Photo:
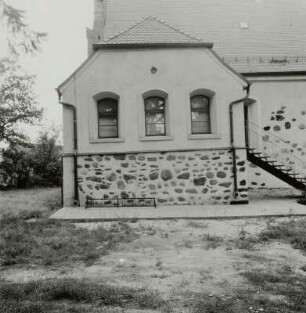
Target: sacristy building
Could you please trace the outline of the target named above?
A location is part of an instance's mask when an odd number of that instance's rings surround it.
[[[83,205],[90,199],[155,198],[157,205],[175,204],[248,203],[248,188],[270,188],[291,187],[305,191],[306,111],[306,14],[305,1],[223,0],[95,0],[95,16],[93,29],[87,29],[89,58],[57,88],[63,109],[64,127],[63,180],[64,206]]]

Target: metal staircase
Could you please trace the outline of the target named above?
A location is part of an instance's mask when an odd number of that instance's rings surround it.
[[[249,121],[246,124],[247,159],[254,164],[278,178],[295,188],[304,192],[306,191],[306,160],[299,156],[297,151],[286,141],[272,133],[267,131],[263,131],[260,127]]]

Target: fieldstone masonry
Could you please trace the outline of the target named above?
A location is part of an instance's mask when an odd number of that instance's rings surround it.
[[[228,204],[233,198],[233,172],[232,156],[230,150],[214,151],[179,152],[101,155],[96,155],[78,158],[80,201],[83,206],[87,198],[102,198],[106,199],[136,197],[152,197],[156,199],[158,205],[169,204],[196,204],[219,203]],[[246,200],[248,199],[246,164],[245,155],[237,154],[237,164],[239,192],[238,198]]]
[[[275,110],[267,113],[268,119],[263,125],[262,132],[262,148],[264,152],[266,150],[265,143],[270,139],[271,133],[284,139],[291,147],[290,151],[302,160],[304,160],[304,167],[302,170],[301,174],[306,175],[306,157],[305,159],[306,151],[306,110],[296,110],[292,115],[286,106],[281,106]],[[258,188],[273,188],[277,187],[288,188],[290,186],[251,163],[249,163],[249,175],[250,187],[255,189]],[[271,155],[272,159],[277,159],[282,152],[280,149],[278,152]],[[285,149],[283,153],[288,153]]]

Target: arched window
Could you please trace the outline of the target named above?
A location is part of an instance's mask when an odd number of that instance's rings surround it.
[[[118,138],[118,101],[115,99],[109,98],[106,98],[102,99],[97,102],[98,110],[98,137],[101,138]]]
[[[148,97],[144,99],[145,109],[145,130],[146,136],[165,136],[166,134],[166,128],[165,105],[165,99],[161,97],[153,96],[152,97]]]
[[[210,98],[206,96],[202,95],[195,95],[190,98],[191,114],[191,133],[194,134],[210,134],[211,132],[210,117]]]

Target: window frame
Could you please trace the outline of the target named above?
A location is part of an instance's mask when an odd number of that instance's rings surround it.
[[[212,134],[211,121],[211,99],[209,96],[202,94],[193,94],[195,95],[190,95],[189,106],[190,104],[190,116],[191,130],[191,134],[192,136],[197,135],[207,135]],[[192,108],[192,100],[197,97],[201,97],[207,100],[208,104],[208,120],[209,130],[208,132],[202,131],[204,132],[193,132],[193,124],[196,123],[206,123],[203,121],[204,122],[198,121],[194,121],[192,115],[193,112],[201,112],[205,113],[205,109],[196,109]]]
[[[125,137],[123,136],[125,127],[124,116],[124,106],[122,106],[122,98],[120,97],[118,92],[114,91],[100,91],[92,96],[89,100],[89,106],[88,119],[89,143],[92,144],[106,143],[104,144],[120,143],[125,142]],[[118,123],[118,138],[98,138],[99,133],[98,124],[98,106],[97,104],[99,100],[105,99],[106,98],[111,98],[117,101]]]
[[[144,116],[145,136],[148,137],[154,137],[163,136],[163,137],[167,135],[167,131],[166,110],[166,100],[164,97],[160,96],[149,96],[145,98],[144,99],[144,109],[145,113]],[[151,99],[155,99],[162,100],[163,102],[163,110],[157,110],[159,109],[153,110],[148,110],[147,107],[147,101]],[[147,119],[148,115],[152,114],[153,116],[154,112],[156,114],[162,114],[164,122],[162,123],[147,123]],[[156,125],[159,124],[163,125],[164,131],[163,133],[152,134],[148,134],[148,130],[147,127],[149,125]]]
[[[220,118],[221,114],[219,105],[218,104],[218,96],[213,90],[206,88],[200,88],[196,89],[193,89],[186,93],[185,104],[186,102],[186,111],[188,115],[188,140],[201,140],[218,139],[222,139],[221,132]],[[210,133],[196,134],[192,134],[192,127],[191,118],[192,120],[191,111],[191,105],[190,101],[193,96],[205,96],[209,98],[210,104]]]
[[[171,113],[171,108],[168,102],[170,102],[168,92],[161,89],[146,89],[141,92],[141,96],[138,98],[139,120],[138,118],[139,128],[139,142],[154,141],[170,141],[174,140],[174,136],[171,132],[171,124],[173,117]],[[145,99],[151,97],[159,97],[164,100],[165,116],[165,135],[148,136],[146,135],[145,110]]]
[[[105,97],[100,99],[96,101],[97,109],[98,136],[97,138],[103,140],[114,139],[118,139],[119,137],[119,103],[118,99],[111,97]],[[100,133],[100,122],[99,107],[99,106],[103,104],[101,102],[107,100],[111,100],[115,102],[116,102],[116,114],[104,114],[107,116],[111,116],[116,117],[116,136],[101,136]],[[103,125],[106,126],[108,125]]]

